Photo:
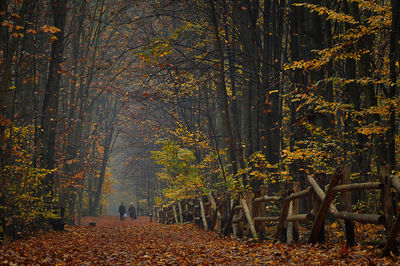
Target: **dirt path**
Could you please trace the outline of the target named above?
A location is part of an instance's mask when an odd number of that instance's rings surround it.
[[[229,237],[224,238],[213,232],[206,232],[192,225],[163,225],[154,223],[150,224],[147,217],[139,217],[138,220],[120,222],[118,217],[108,216],[100,218],[87,218],[83,220],[86,225],[91,221],[96,221],[96,227],[83,226],[79,227],[67,227],[65,232],[54,232],[29,239],[16,241],[7,245],[0,246],[0,264],[7,265],[27,265],[31,264],[48,265],[161,265],[169,264],[188,265],[200,264],[204,265],[213,264],[247,265],[262,264],[324,264],[329,265],[336,264],[373,265],[382,263],[389,264],[400,264],[400,259],[382,259],[377,256],[380,250],[376,250],[371,247],[356,247],[350,250],[341,245],[312,246],[305,244],[290,246],[271,242],[259,243],[249,243],[233,240]]]

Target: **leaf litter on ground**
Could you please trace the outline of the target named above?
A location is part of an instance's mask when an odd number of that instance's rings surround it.
[[[231,237],[223,237],[215,232],[205,231],[192,224],[176,225],[166,225],[155,223],[150,223],[148,217],[140,217],[136,220],[119,221],[119,217],[113,216],[106,216],[101,218],[87,217],[83,219],[83,226],[66,226],[66,230],[62,232],[52,232],[27,239],[19,240],[0,246],[0,264],[5,265],[196,265],[220,264],[225,265],[246,265],[269,264],[283,265],[289,264],[362,265],[400,265],[400,257],[380,258],[380,250],[371,246],[357,246],[353,248],[347,248],[344,244],[332,243],[313,245],[302,243],[289,245],[267,241],[258,243],[235,240]],[[87,226],[89,222],[96,222],[96,227]]]

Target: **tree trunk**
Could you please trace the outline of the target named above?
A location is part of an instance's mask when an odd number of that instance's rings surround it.
[[[60,30],[54,35],[58,38],[53,41],[51,49],[51,58],[48,77],[42,108],[42,116],[41,127],[43,131],[42,135],[42,139],[44,147],[42,162],[47,169],[51,169],[55,168],[55,143],[56,137],[57,115],[59,100],[59,95],[61,76],[62,71],[61,66],[64,49],[64,32],[67,10],[67,0],[59,0],[61,1],[52,0],[51,2],[54,22],[54,26]],[[54,176],[50,173],[47,178],[46,185],[48,190],[51,191],[54,180]]]
[[[267,159],[271,164],[275,164],[279,161],[280,155],[279,153],[280,149],[280,136],[281,114],[280,97],[282,84],[281,83],[281,58],[283,26],[283,10],[284,10],[286,1],[272,1],[272,17],[271,15],[272,23],[272,41],[273,55],[271,59],[273,60],[273,83],[267,91],[267,99],[270,112],[267,113]]]
[[[391,85],[389,89],[389,95],[390,99],[395,100],[398,96],[397,79],[398,67],[395,65],[399,63],[399,45],[400,17],[400,2],[396,0],[391,0],[392,12],[392,23],[390,35],[390,77]],[[387,140],[388,162],[392,171],[396,169],[396,144],[395,140],[396,126],[396,113],[394,104],[391,102],[390,106],[389,117],[389,128],[387,132]]]
[[[22,26],[22,28],[18,30],[16,28],[13,35],[9,34],[8,29],[4,26],[0,26],[0,47],[2,54],[2,58],[0,58],[0,67],[1,65],[0,74],[1,75],[0,82],[0,170],[4,167],[9,153],[5,144],[5,136],[4,132],[6,128],[6,124],[5,120],[7,117],[6,113],[9,106],[8,98],[9,96],[9,86],[11,78],[10,77],[14,60],[14,56],[18,48],[21,37],[17,34],[21,33],[26,25],[25,17],[35,4],[34,1],[23,1],[19,15],[19,17],[16,21],[16,26]],[[1,1],[0,6],[0,21],[6,21],[8,10],[8,1]],[[14,36],[15,32],[18,36]]]
[[[109,114],[109,119],[106,124],[106,134],[104,144],[104,149],[99,178],[97,185],[92,212],[93,215],[99,211],[101,204],[100,204],[104,181],[105,178],[107,165],[111,151],[111,146],[114,134],[116,119],[118,103],[117,105],[117,98],[114,101],[114,105],[112,108],[110,116]]]
[[[233,175],[236,177],[238,172],[237,159],[236,161],[235,147],[230,119],[228,96],[226,90],[225,78],[224,67],[224,59],[223,48],[218,28],[218,23],[216,15],[215,6],[214,0],[209,0],[209,4],[211,13],[211,19],[213,26],[214,35],[218,54],[218,58],[219,62],[217,66],[218,70],[217,96],[223,103],[222,111],[227,134],[226,142],[229,148],[230,159],[232,166]],[[242,176],[242,180],[244,184],[247,184],[247,180],[245,176]]]
[[[242,100],[243,104],[242,108],[243,112],[243,120],[244,142],[246,146],[245,153],[247,157],[257,150],[258,150],[258,120],[257,107],[259,82],[258,81],[258,49],[257,45],[258,39],[257,35],[258,1],[241,0],[243,1],[232,1],[233,22],[237,25],[239,34],[238,39],[241,49],[244,81],[243,82],[245,85],[242,90],[243,94]]]

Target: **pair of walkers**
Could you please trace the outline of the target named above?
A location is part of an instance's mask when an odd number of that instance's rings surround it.
[[[136,210],[133,204],[133,202],[131,202],[129,207],[128,209],[129,215],[131,219],[135,219],[137,218],[136,214]],[[123,203],[121,203],[120,207],[119,205],[120,220],[123,221],[125,217],[127,217],[126,213],[126,209]]]

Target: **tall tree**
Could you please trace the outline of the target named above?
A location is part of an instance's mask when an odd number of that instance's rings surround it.
[[[47,83],[43,100],[41,127],[43,131],[42,141],[44,146],[43,155],[43,164],[49,169],[53,169],[55,166],[55,148],[57,120],[58,120],[57,113],[59,106],[59,96],[61,76],[62,72],[63,72],[62,65],[64,49],[64,33],[67,11],[67,1],[65,0],[58,1],[52,0],[51,5],[53,16],[53,23],[57,32],[51,47],[51,59],[50,63]],[[48,184],[50,191],[53,182],[51,175]]]

